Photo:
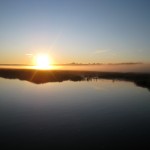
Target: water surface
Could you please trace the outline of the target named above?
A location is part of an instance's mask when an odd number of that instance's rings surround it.
[[[75,82],[70,81],[41,84],[34,84],[27,81],[13,80],[0,78],[0,134],[1,144],[11,144],[12,146],[20,144],[31,147],[46,146],[58,146],[65,147],[71,146],[72,148],[77,147],[82,147],[97,146],[103,149],[121,147],[119,148],[132,147],[136,147],[140,145],[145,146],[149,145],[150,133],[150,93],[147,89],[135,86],[135,84],[131,82],[104,80],[81,81]]]

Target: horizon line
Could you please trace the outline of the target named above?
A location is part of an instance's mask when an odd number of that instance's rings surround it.
[[[142,62],[126,62],[112,63],[77,63],[73,62],[71,63],[61,63],[49,64],[52,65],[57,65],[55,66],[62,65],[131,65],[142,64],[146,64]],[[13,66],[11,65],[16,66],[34,66],[36,65],[26,64],[15,64],[17,63],[13,64],[5,63],[1,63],[0,66],[4,65],[9,66]]]

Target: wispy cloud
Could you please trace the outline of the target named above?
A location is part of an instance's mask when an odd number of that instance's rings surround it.
[[[115,52],[111,49],[101,49],[94,51],[93,54],[101,54],[103,56],[111,57],[115,57],[116,55],[116,53],[113,53]]]
[[[95,54],[108,53],[106,52],[110,51],[105,49],[102,49],[94,51],[94,55]]]
[[[33,54],[29,53],[28,53],[24,55],[31,57]]]

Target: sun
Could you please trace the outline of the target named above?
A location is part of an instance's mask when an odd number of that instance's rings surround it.
[[[36,68],[39,69],[50,69],[51,67],[51,62],[49,56],[45,54],[40,54],[36,56]]]

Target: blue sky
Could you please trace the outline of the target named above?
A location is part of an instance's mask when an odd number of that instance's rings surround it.
[[[150,0],[0,0],[0,63],[32,63],[32,58],[28,54],[36,55],[38,53],[48,53],[56,63],[81,62],[85,63],[100,62],[108,63],[113,62],[149,62],[150,52]]]

